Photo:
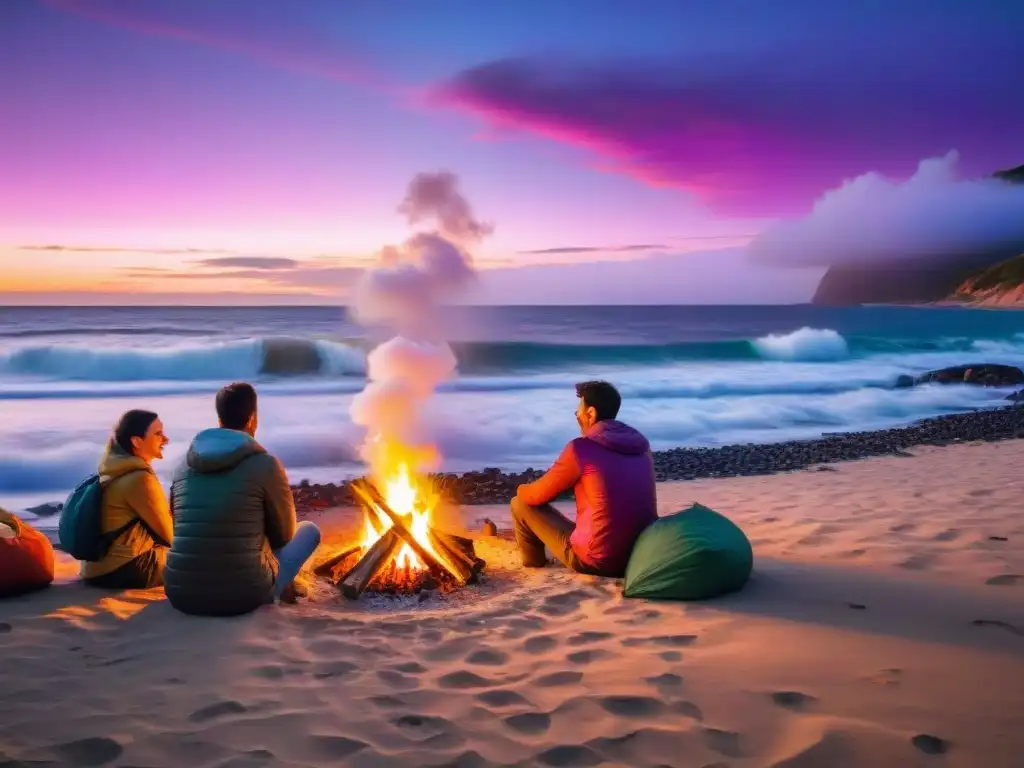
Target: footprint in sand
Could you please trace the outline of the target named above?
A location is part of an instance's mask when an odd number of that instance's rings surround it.
[[[902,523],[890,527],[890,532],[898,533],[905,532],[909,532],[914,530],[917,528],[916,524],[910,523]]]
[[[441,640],[444,634],[440,630],[432,629],[428,629],[423,631],[422,630],[420,637],[423,642],[429,644],[435,644]]]
[[[1024,577],[1016,574],[1005,574],[992,577],[985,581],[985,585],[1006,586],[1011,586],[1016,585],[1024,581]]]
[[[432,732],[437,733],[447,730],[451,723],[445,718],[426,715],[408,714],[399,717],[392,721],[395,726],[401,729],[407,729],[414,730],[418,732]]]
[[[614,655],[610,652],[598,649],[588,649],[568,654],[566,658],[570,663],[581,665],[586,665],[598,660],[605,658],[609,658]]]
[[[669,691],[677,689],[683,685],[683,678],[678,675],[670,673],[665,673],[660,675],[646,678],[643,678],[645,682],[653,686],[661,691]]]
[[[508,660],[507,654],[490,648],[486,648],[474,652],[465,658],[466,663],[477,665],[492,666],[500,666],[505,664]]]
[[[569,646],[576,646],[589,644],[606,640],[612,637],[612,633],[595,631],[586,631],[570,636],[566,641]]]
[[[558,645],[558,641],[556,637],[549,635],[540,635],[528,639],[522,644],[522,648],[526,653],[533,654],[543,654],[552,649]]]
[[[619,696],[609,696],[598,699],[597,703],[609,713],[617,716],[631,718],[642,718],[660,714],[665,708],[665,704],[661,701],[652,697],[642,696],[631,696],[621,695]]]
[[[477,700],[489,707],[500,708],[519,706],[532,706],[528,700],[518,693],[514,691],[502,689],[495,689],[477,694]]]
[[[232,700],[218,702],[199,709],[191,713],[188,718],[191,722],[198,723],[204,723],[222,717],[230,715],[243,714],[248,711],[246,707],[238,701]]]
[[[561,671],[559,672],[551,673],[538,678],[534,681],[536,685],[542,687],[555,687],[575,684],[582,680],[583,674],[577,671]]]
[[[839,557],[851,559],[863,556],[866,552],[866,550],[862,548],[855,549],[847,550],[846,551],[839,553]]]
[[[582,602],[594,596],[582,590],[572,590],[562,594],[549,596],[545,598],[542,604],[538,609],[539,612],[552,616],[562,616],[577,610]]]
[[[778,691],[771,693],[771,699],[777,705],[789,709],[798,710],[802,710],[810,706],[816,701],[815,697],[810,696],[796,691]]]
[[[912,737],[911,742],[915,748],[926,754],[933,755],[945,754],[948,750],[949,746],[948,742],[936,736],[925,734],[919,734]]]
[[[711,728],[707,728],[704,732],[706,742],[710,748],[728,757],[739,758],[744,755],[741,739],[739,734],[734,732]]]
[[[406,674],[421,674],[427,671],[427,668],[415,661],[411,661],[395,665],[391,668],[398,672]]]
[[[376,674],[379,679],[387,685],[395,689],[408,690],[414,689],[419,687],[419,681],[415,678],[390,670],[379,670]]]
[[[697,635],[673,635],[669,636],[664,636],[623,638],[619,641],[623,646],[630,647],[634,647],[646,645],[653,645],[665,647],[686,647],[692,645],[697,639]]]
[[[948,542],[953,541],[960,537],[961,533],[958,529],[948,529],[933,536],[933,541],[942,542]]]
[[[909,557],[898,563],[899,567],[909,570],[924,570],[934,562],[935,558],[933,555],[926,553],[919,553]]]
[[[446,641],[427,651],[422,656],[429,661],[453,661],[464,656],[473,650],[479,645],[478,638],[473,636],[462,636]]]
[[[657,654],[659,658],[665,661],[670,662],[679,662],[682,658],[682,654],[678,651],[664,651]]]
[[[93,766],[100,766],[117,760],[123,754],[123,748],[118,742],[106,737],[90,737],[82,739],[58,744],[53,749],[62,760],[74,765]]]
[[[377,696],[370,697],[369,701],[376,706],[380,708],[394,708],[403,707],[407,705],[406,701],[398,697],[385,695],[379,695]]]
[[[504,719],[505,724],[510,728],[520,733],[531,735],[535,735],[543,733],[549,729],[551,720],[549,715],[545,713],[532,712],[528,712],[510,716]]]
[[[584,768],[588,768],[606,762],[604,758],[596,752],[588,747],[580,745],[561,745],[546,750],[534,756],[538,764],[561,768],[570,766]]]
[[[313,672],[314,679],[325,679],[337,677],[342,677],[353,673],[359,671],[358,665],[345,661],[336,661],[325,665],[321,668]]]
[[[443,675],[438,681],[439,687],[447,689],[466,689],[492,687],[495,683],[474,673],[467,670],[461,670]]]
[[[12,625],[6,622],[0,622],[0,634],[4,634],[12,632],[13,628]]]
[[[673,703],[670,708],[674,713],[702,722],[704,718],[702,711],[697,705],[689,701],[682,700]]]
[[[276,665],[265,665],[253,668],[250,672],[253,676],[269,680],[281,680],[285,675],[285,671],[283,667]]]

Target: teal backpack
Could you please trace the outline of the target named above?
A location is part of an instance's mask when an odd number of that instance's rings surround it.
[[[80,483],[69,496],[62,509],[58,529],[58,536],[61,549],[79,561],[94,562],[101,560],[107,553],[112,543],[127,530],[140,521],[136,518],[115,531],[103,535],[101,523],[103,487],[98,474],[93,474]]]

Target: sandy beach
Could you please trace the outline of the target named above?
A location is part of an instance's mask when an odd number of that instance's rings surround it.
[[[271,606],[234,621],[180,616],[157,591],[103,594],[74,583],[75,565],[62,561],[59,583],[44,592],[0,604],[0,765],[267,766],[553,765],[558,766],[873,766],[1021,766],[1024,759],[1024,474],[1024,440],[911,449],[908,456],[875,458],[773,475],[659,484],[659,505],[664,515],[697,500],[737,520],[753,541],[756,559],[753,581],[739,594],[698,605],[624,600],[617,582],[572,575],[560,568],[520,570],[512,545],[503,538],[479,539],[477,552],[488,561],[488,582],[444,598],[342,602],[330,586],[318,585],[297,606]],[[334,541],[354,519],[351,510],[327,510],[317,517]],[[507,527],[505,508],[472,506],[464,511],[470,529],[486,516]]]

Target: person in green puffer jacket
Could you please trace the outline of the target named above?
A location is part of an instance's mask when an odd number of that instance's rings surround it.
[[[275,599],[287,599],[295,577],[320,543],[320,530],[308,520],[298,525],[291,489],[283,466],[254,439],[257,426],[257,395],[251,384],[235,383],[222,388],[215,398],[220,427],[202,431],[193,439],[184,464],[175,474],[171,489],[171,507],[174,520],[174,534],[164,573],[165,592],[171,605],[184,613],[211,616],[229,616],[247,613]]]

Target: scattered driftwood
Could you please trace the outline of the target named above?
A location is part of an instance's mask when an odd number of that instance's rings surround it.
[[[355,600],[359,597],[381,569],[390,562],[401,546],[402,540],[392,527],[379,538],[353,568],[345,575],[340,584],[341,593],[347,598]]]

